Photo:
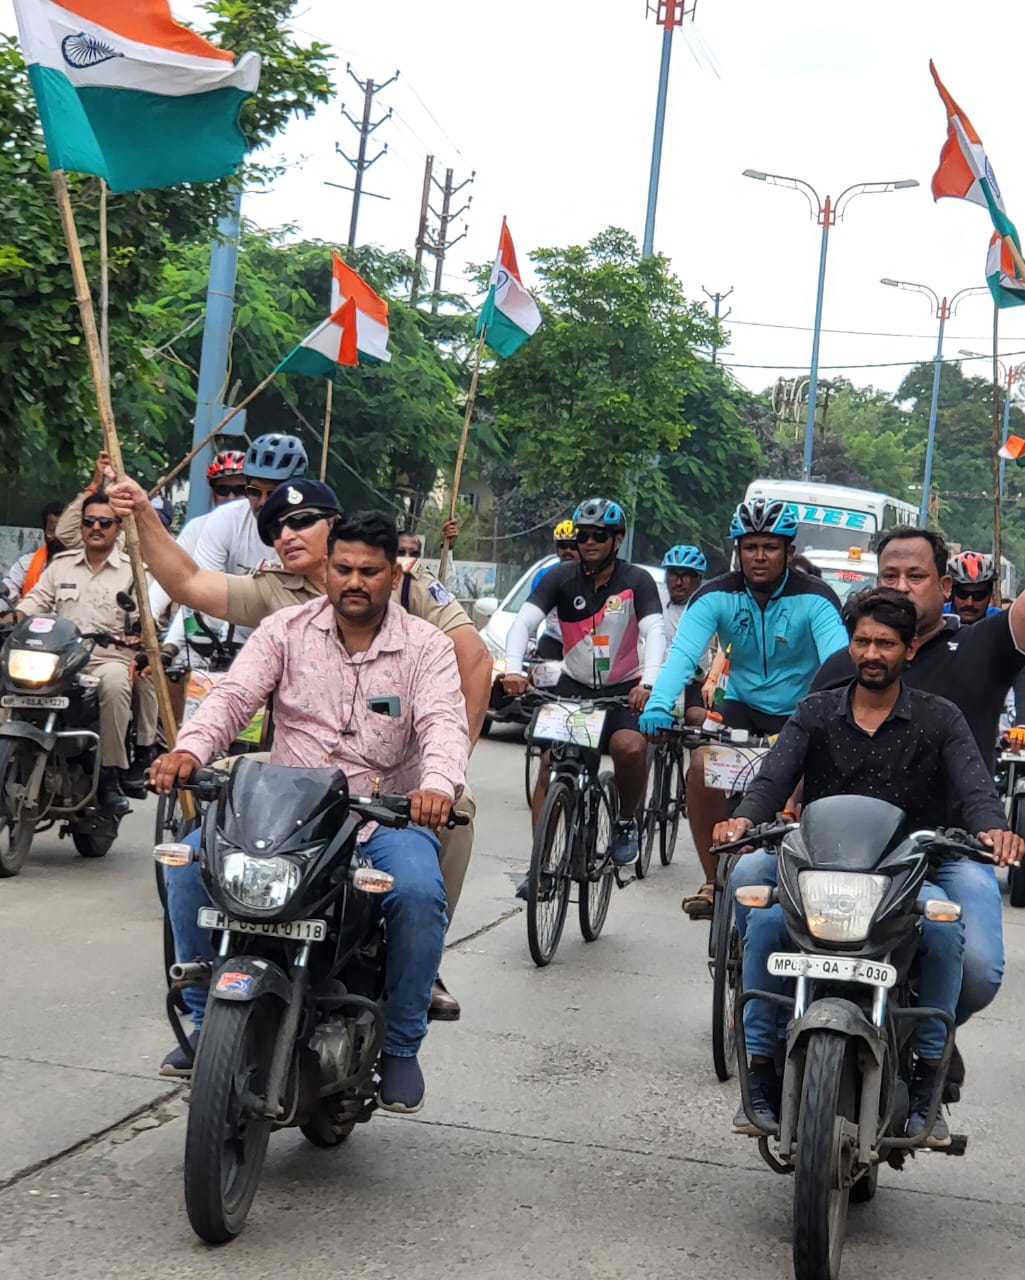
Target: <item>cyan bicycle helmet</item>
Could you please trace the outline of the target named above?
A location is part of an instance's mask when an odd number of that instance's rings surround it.
[[[270,433],[258,437],[250,446],[246,454],[243,470],[246,477],[282,482],[290,478],[302,476],[307,471],[308,457],[298,437],[277,433]]]
[[[795,540],[798,530],[797,512],[792,504],[781,501],[757,498],[738,505],[731,521],[729,536],[735,540],[749,534],[762,534],[779,536],[791,541]]]
[[[707,560],[705,556],[695,545],[675,545],[664,554],[661,567],[687,570],[703,576],[707,570]]]
[[[602,527],[616,532],[625,533],[626,527],[625,515],[620,505],[614,501],[599,497],[594,497],[585,500],[577,506],[572,518],[574,526]]]
[[[992,584],[995,579],[995,567],[993,557],[989,554],[966,551],[953,557],[949,562],[948,571],[955,585],[972,586],[982,586]]]

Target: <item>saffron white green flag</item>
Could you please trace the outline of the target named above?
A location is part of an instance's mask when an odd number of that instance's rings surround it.
[[[355,302],[351,297],[329,317],[308,334],[276,367],[275,373],[281,373],[325,377],[333,377],[338,365],[357,365],[357,314]]]
[[[510,233],[503,218],[498,252],[489,282],[489,290],[479,318],[476,332],[479,337],[486,325],[485,342],[497,354],[504,357],[511,355],[536,331],[541,322],[541,314],[532,296],[523,286]]]
[[[1002,307],[1025,305],[1025,280],[1018,275],[1010,249],[1005,240],[999,233],[995,232],[991,237],[987,256],[986,269],[987,284],[996,305]]]
[[[245,53],[240,61],[174,21],[167,0],[14,0],[21,42],[43,128],[51,168],[103,176],[114,193],[217,179],[233,173],[245,154],[246,142],[237,120],[242,103],[257,87],[261,65],[257,54]]]
[[[356,321],[356,342],[359,353],[371,359],[386,362],[391,360],[388,344],[389,336],[388,303],[373,291],[367,283],[334,252],[332,266],[331,308],[333,313],[350,299],[354,302]]]

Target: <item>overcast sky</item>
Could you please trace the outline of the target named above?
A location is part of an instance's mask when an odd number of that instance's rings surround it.
[[[1010,216],[1025,221],[1025,179],[1016,163],[1021,145],[1020,79],[1002,53],[1018,38],[1014,0],[864,0],[856,5],[807,0],[698,0],[696,20],[675,36],[655,247],[668,254],[689,295],[732,288],[731,345],[721,356],[755,390],[808,369],[820,233],[802,195],[741,177],[746,167],[804,178],[824,197],[857,182],[917,178],[921,189],[856,198],[831,234],[820,361],[824,377],[836,366],[854,381],[894,390],[909,362],[933,357],[936,327],[926,298],[881,286],[882,276],[926,283],[942,295],[982,283],[990,228],[986,211],[962,201],[932,202],[929,184],[945,134],[944,111],[927,72],[930,57],[981,135],[1002,186]],[[506,214],[524,268],[531,248],[582,242],[612,223],[642,234],[662,33],[639,0],[520,0],[504,7],[485,0],[306,1],[294,22],[298,34],[326,40],[337,52],[340,97],[355,116],[362,96],[344,74],[347,59],[362,78],[401,78],[379,96],[378,114],[394,109],[375,137],[390,150],[368,173],[367,188],[390,198],[363,200],[358,239],[412,250],[426,151],[461,179],[476,169],[467,234],[446,262],[446,285],[460,288],[464,263],[492,258],[502,215]],[[247,197],[245,214],[268,227],[294,222],[303,234],[342,244],[347,234],[351,196],[325,183],[351,183],[351,171],[334,149],[336,140],[352,155],[357,137],[334,104],[289,129],[278,149],[294,165],[271,193]],[[993,318],[987,295],[965,299],[947,329],[946,355],[965,347],[986,351]],[[1001,351],[1025,361],[1025,309],[1001,313]],[[0,0],[0,26],[14,30],[9,0]],[[189,18],[195,6],[175,0],[174,12]],[[899,367],[855,368],[900,361]]]

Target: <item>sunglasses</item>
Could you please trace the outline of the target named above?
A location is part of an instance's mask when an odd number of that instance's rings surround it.
[[[602,530],[580,530],[577,534],[576,543],[581,544],[592,542],[602,545],[610,541],[613,535],[606,531]]]
[[[569,549],[576,549],[577,545],[576,539],[571,539],[567,540],[558,540],[555,544],[557,551]]]
[[[982,587],[976,587],[954,586],[953,590],[953,594],[959,598],[964,599],[968,599],[978,602],[985,600],[992,595],[994,589],[990,586]]]
[[[275,489],[265,490],[253,485],[246,485],[243,490],[246,496],[255,499],[263,499],[269,497]]]
[[[252,491],[243,485],[235,485],[214,483],[211,487],[213,493],[218,497],[239,497],[250,492],[256,493],[260,491],[253,489]]]
[[[309,528],[319,521],[334,518],[335,513],[310,510],[293,513],[289,513],[275,520],[272,527],[273,537],[275,541],[286,528],[295,531],[301,531]]]
[[[112,526],[121,523],[119,519],[107,517],[99,517],[84,515],[81,522],[85,528],[89,528],[98,527],[104,530],[108,529]]]

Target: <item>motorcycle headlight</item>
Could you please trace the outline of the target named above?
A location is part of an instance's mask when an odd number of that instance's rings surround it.
[[[242,905],[255,909],[272,910],[283,906],[298,885],[301,877],[300,870],[296,864],[284,857],[255,858],[241,851],[235,851],[224,855],[222,866],[223,885],[228,894]]]
[[[8,672],[11,679],[16,682],[29,685],[44,685],[52,679],[58,665],[59,655],[55,653],[37,652],[31,650],[13,649],[8,656]]]
[[[889,884],[889,878],[882,875],[833,871],[806,870],[799,873],[799,886],[808,929],[813,937],[825,941],[852,943],[862,941],[867,937],[872,918]]]

